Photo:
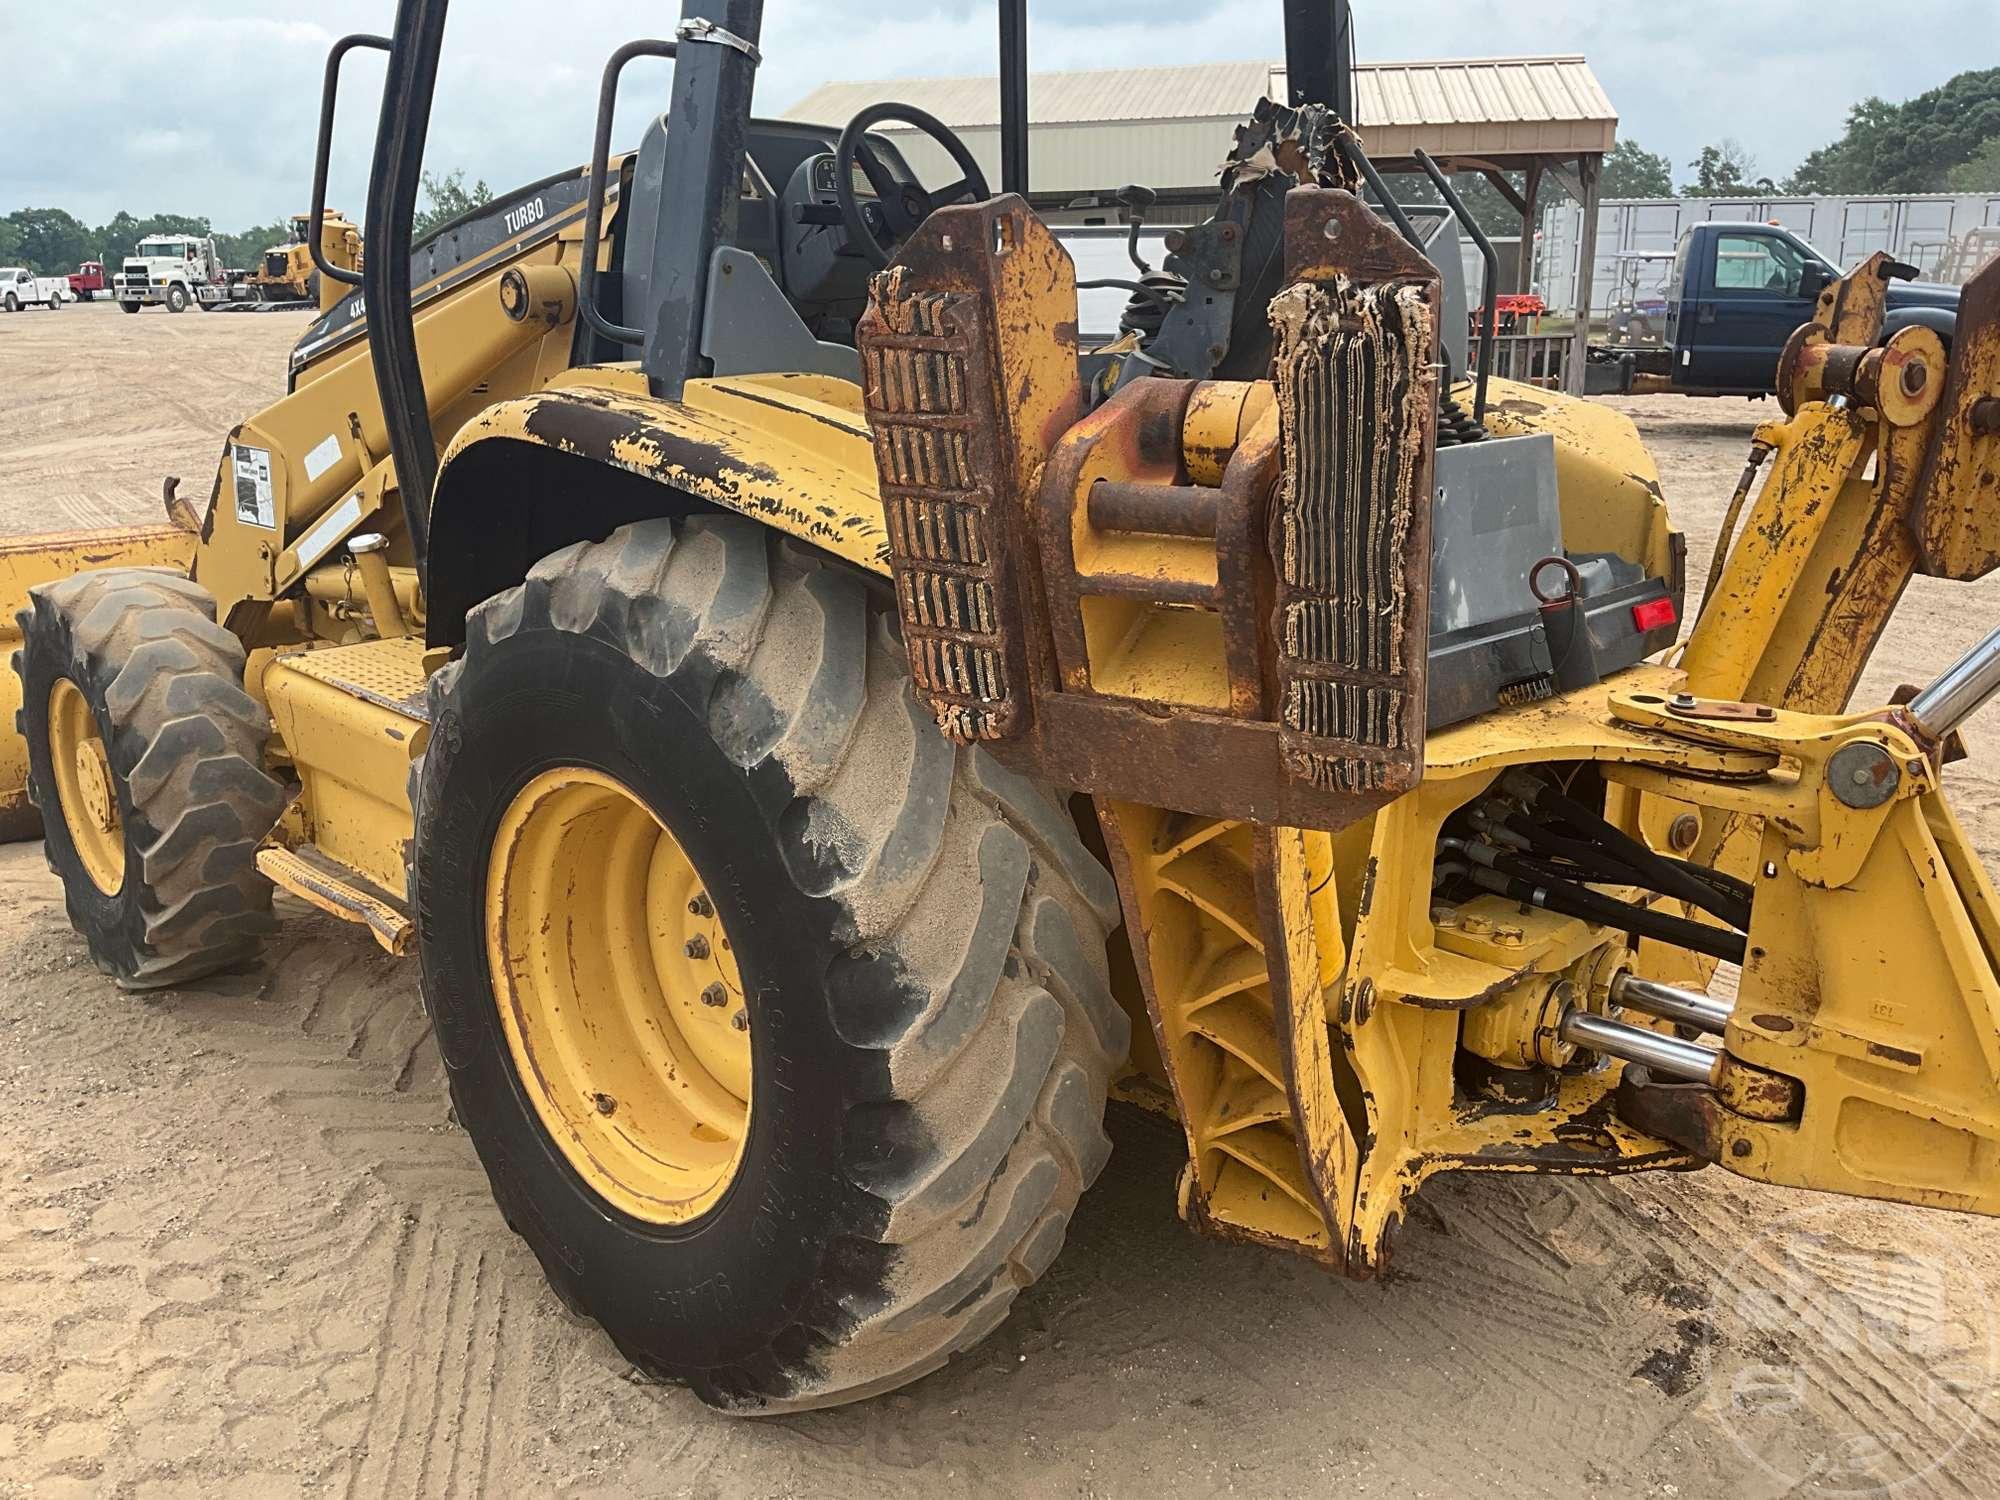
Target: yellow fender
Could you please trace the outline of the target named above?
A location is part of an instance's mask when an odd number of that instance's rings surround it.
[[[873,444],[856,384],[833,376],[772,373],[690,381],[679,403],[654,397],[637,368],[611,365],[566,371],[540,392],[487,407],[460,431],[445,453],[432,515],[433,639],[449,638],[453,615],[518,578],[535,559],[517,559],[514,577],[500,579],[489,562],[484,573],[460,586],[439,573],[493,534],[495,491],[520,482],[522,445],[582,463],[607,467],[745,515],[882,577],[889,575],[888,545]],[[592,518],[599,534],[611,524],[672,509],[665,496],[638,492]],[[552,483],[560,467],[537,472]]]

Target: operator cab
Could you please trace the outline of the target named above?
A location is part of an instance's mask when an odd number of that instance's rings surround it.
[[[883,104],[865,111],[845,127],[753,119],[747,130],[746,161],[736,229],[728,248],[748,254],[791,307],[816,342],[852,347],[854,324],[865,306],[869,276],[887,265],[902,242],[937,208],[991,196],[977,162],[958,138],[929,116],[903,105]],[[664,179],[668,121],[663,116],[653,123],[628,164],[622,188],[629,210],[622,216],[622,303],[627,307],[644,306],[653,273],[653,228],[644,209]],[[872,127],[890,120],[912,124],[944,148],[961,169],[957,180],[941,190],[929,189],[893,142]],[[755,279],[757,272],[738,261],[739,273]],[[606,347],[596,358],[619,358],[622,354]],[[727,298],[717,311],[728,320]]]

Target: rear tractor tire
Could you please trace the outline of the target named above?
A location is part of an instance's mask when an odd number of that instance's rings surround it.
[[[239,641],[215,622],[213,598],[193,582],[158,570],[122,569],[87,573],[31,590],[30,606],[18,614],[24,644],[12,661],[24,689],[17,725],[29,748],[29,794],[42,814],[47,862],[63,883],[68,913],[96,963],[128,990],[161,989],[247,962],[274,928],[270,885],[254,866],[256,849],[282,812],[287,793],[263,768],[269,716],[243,689],[244,651]]]
[[[648,521],[554,554],[472,613],[464,656],[431,680],[432,737],[418,772],[414,884],[426,995],[455,1100],[508,1222],[528,1241],[565,1305],[597,1320],[633,1364],[726,1410],[764,1414],[839,1404],[905,1385],[978,1342],[1055,1258],[1074,1207],[1110,1152],[1102,1121],[1109,1080],[1129,1047],[1129,1022],[1108,987],[1104,935],[1118,913],[1115,888],[1055,796],[939,736],[915,698],[884,590],[738,516]]]

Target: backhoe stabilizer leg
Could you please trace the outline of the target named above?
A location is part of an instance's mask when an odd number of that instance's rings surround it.
[[[1727,1020],[1713,1085],[1661,1082],[1658,1075],[1629,1067],[1618,1090],[1618,1113],[1626,1122],[1747,1177],[1772,1183],[2000,1215],[2000,898],[1945,801],[1923,736],[1896,713],[1829,718],[1779,712],[1766,722],[1679,720],[1680,734],[1740,747],[1759,742],[1798,760],[1800,774],[1731,788],[1630,768],[1606,768],[1614,780],[1762,820],[1754,909],[1737,996]],[[1665,708],[1614,697],[1613,712],[1626,722],[1660,721]]]

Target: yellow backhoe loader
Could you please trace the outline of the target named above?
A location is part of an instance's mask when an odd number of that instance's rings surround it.
[[[1847,703],[1909,577],[1978,578],[2000,559],[2000,267],[1970,282],[1951,347],[1923,328],[1880,338],[1885,257],[1834,284],[1786,352],[1782,418],[1759,429],[1734,535],[1678,659],[1685,553],[1631,424],[1609,410],[1467,372],[1456,205],[1401,208],[1349,128],[1337,6],[1286,5],[1291,99],[1264,102],[1238,132],[1214,210],[1131,295],[1118,328],[1081,328],[1072,258],[1027,201],[1024,7],[1001,4],[1002,190],[951,130],[894,103],[826,128],[751,118],[762,0],[690,0],[673,38],[624,47],[606,70],[591,167],[522,189],[413,248],[409,241],[446,3],[401,0],[393,37],[348,37],[329,60],[316,221],[340,59],[357,46],[389,54],[369,199],[365,283],[317,318],[294,352],[288,392],[228,433],[207,510],[173,502],[184,529],[18,542],[0,556],[19,613],[16,828],[36,809],[80,939],[118,984],[156,989],[256,958],[281,888],[414,957],[454,1099],[505,1215],[567,1305],[598,1320],[635,1365],[735,1412],[793,1411],[892,1390],[976,1343],[1057,1256],[1078,1197],[1106,1165],[1112,1094],[1173,1117],[1188,1141],[1179,1209],[1195,1228],[1376,1275],[1420,1186],[1441,1172],[1606,1174],[1710,1164],[1766,1182],[1984,1214],[2000,1213],[2000,924],[1993,890],[1940,790],[1954,728],[2000,684],[2000,633],[1900,706]],[[636,56],[676,58],[670,105],[628,156],[609,152],[619,72]],[[960,176],[930,190],[878,127],[893,120],[935,140]]]

